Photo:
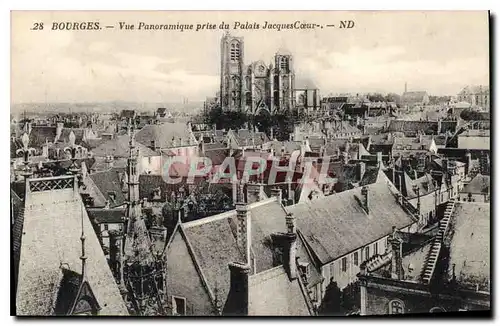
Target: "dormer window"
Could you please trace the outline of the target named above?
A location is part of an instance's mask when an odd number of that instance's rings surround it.
[[[114,203],[116,200],[116,192],[112,191],[108,192],[108,197],[111,203]]]
[[[173,315],[178,315],[182,316],[186,315],[186,299],[182,297],[172,296],[172,309]]]
[[[299,260],[298,265],[299,271],[301,275],[303,275],[307,278],[309,278],[310,274],[310,268],[309,263],[305,262],[300,262]]]

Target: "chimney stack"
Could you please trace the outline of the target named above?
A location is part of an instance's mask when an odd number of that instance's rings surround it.
[[[369,199],[368,188],[367,186],[363,186],[361,190],[362,199],[364,208],[367,213],[369,213]]]
[[[378,152],[376,153],[377,157],[377,165],[379,168],[382,164],[382,152]]]
[[[363,177],[366,171],[366,163],[361,161],[357,163],[357,180],[359,180],[360,181]]]
[[[471,151],[467,151],[466,156],[466,173],[468,176],[471,170],[472,160],[472,156],[470,152]]]
[[[223,315],[230,316],[244,316],[248,315],[248,303],[249,299],[248,282],[250,268],[248,264],[242,264],[234,262],[229,264],[230,276],[230,288],[223,310]]]
[[[253,183],[248,183],[246,184],[247,196],[247,203],[249,204],[263,200],[263,196],[262,195],[264,191],[263,190],[263,184],[257,183],[255,183],[251,182]]]
[[[392,235],[389,235],[388,241],[390,244],[392,252],[391,267],[391,278],[400,280],[403,279],[402,258],[402,241],[397,234],[397,230],[395,226],[392,226]]]
[[[278,203],[282,204],[282,192],[281,188],[277,187],[275,187],[271,189],[271,197],[276,197]]]
[[[295,217],[290,213],[286,215],[286,221],[287,233],[275,233],[271,234],[271,238],[274,245],[276,249],[281,250],[283,254],[282,261],[277,263],[282,263],[288,275],[290,280],[295,280],[298,276],[296,262],[296,253],[297,249],[296,240],[297,239],[296,224]]]
[[[238,202],[236,205],[236,209],[237,217],[236,221],[237,225],[236,228],[237,237],[236,238],[238,246],[244,255],[245,263],[248,264],[250,263],[250,251],[251,229],[251,214],[246,203]]]

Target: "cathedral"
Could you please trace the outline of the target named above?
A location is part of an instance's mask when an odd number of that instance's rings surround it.
[[[226,32],[221,41],[221,66],[220,99],[221,106],[225,110],[240,110],[256,116],[264,110],[271,114],[286,112],[295,107],[294,91],[295,83],[295,75],[293,65],[293,56],[287,50],[279,50],[274,57],[274,63],[268,65],[260,60],[245,66],[244,59],[244,42],[242,37],[235,37]]]

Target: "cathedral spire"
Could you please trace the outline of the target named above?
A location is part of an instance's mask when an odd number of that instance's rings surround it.
[[[85,253],[85,241],[86,239],[84,231],[84,219],[83,206],[82,204],[81,217],[81,238],[80,236],[81,244],[81,250],[82,254],[81,254],[80,258],[82,262],[82,270],[81,274],[82,280],[82,285],[83,283],[83,282],[86,278],[86,261],[87,257]]]

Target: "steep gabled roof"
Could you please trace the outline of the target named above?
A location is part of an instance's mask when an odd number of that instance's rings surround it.
[[[478,174],[472,179],[470,183],[465,186],[460,192],[462,193],[481,194],[489,194],[490,192],[491,183],[489,175],[484,175]]]
[[[106,141],[92,150],[95,157],[105,157],[110,155],[116,158],[128,158],[130,153],[129,152],[129,139],[130,139],[128,135],[122,135],[112,139]],[[159,156],[160,154],[153,150],[148,147],[150,144],[144,145],[136,141],[136,148],[139,150],[140,156],[146,157],[153,156]]]
[[[61,281],[63,277],[62,268],[73,270],[81,270],[81,249],[82,217],[84,231],[86,238],[85,245],[87,258],[86,263],[86,271],[87,279],[97,301],[102,309],[99,314],[106,315],[128,315],[127,309],[121,297],[120,292],[108,265],[98,239],[90,222],[79,194],[73,183],[75,178],[67,176],[29,180],[30,185],[28,194],[25,200],[25,214],[21,250],[16,298],[16,314],[21,315],[51,315],[55,313],[57,294],[61,286]]]
[[[176,147],[192,145],[196,145],[196,141],[194,138],[187,125],[183,123],[165,123],[154,125],[147,125],[135,134],[135,141],[145,146],[151,146],[152,141],[156,142],[156,146],[166,149]]]
[[[98,196],[94,199],[96,206],[105,206],[105,202],[100,202],[100,199],[103,198],[109,202],[110,207],[115,207],[120,206],[125,204],[126,199],[123,193],[122,186],[121,172],[117,169],[112,168],[108,170],[94,173],[87,176],[92,180],[92,181],[95,186],[102,196]]]
[[[490,292],[490,248],[491,244],[490,235],[490,203],[483,203],[456,202],[454,212],[450,221],[449,231],[445,238],[445,243],[449,245],[449,257],[447,275],[448,280],[452,280],[454,271],[458,284],[476,290],[476,285],[480,291]]]
[[[361,205],[361,187],[356,188],[307,202],[286,207],[285,209],[296,216],[298,228],[311,249],[323,264],[329,263],[335,259],[351,252],[389,234],[394,226],[400,229],[415,222],[412,218],[398,203],[393,192],[384,181],[368,185],[369,209],[368,215]]]
[[[248,281],[248,315],[253,316],[306,316],[310,315],[306,301],[300,287],[298,280],[290,281],[287,273],[282,265],[281,265],[253,275],[250,275]]]

